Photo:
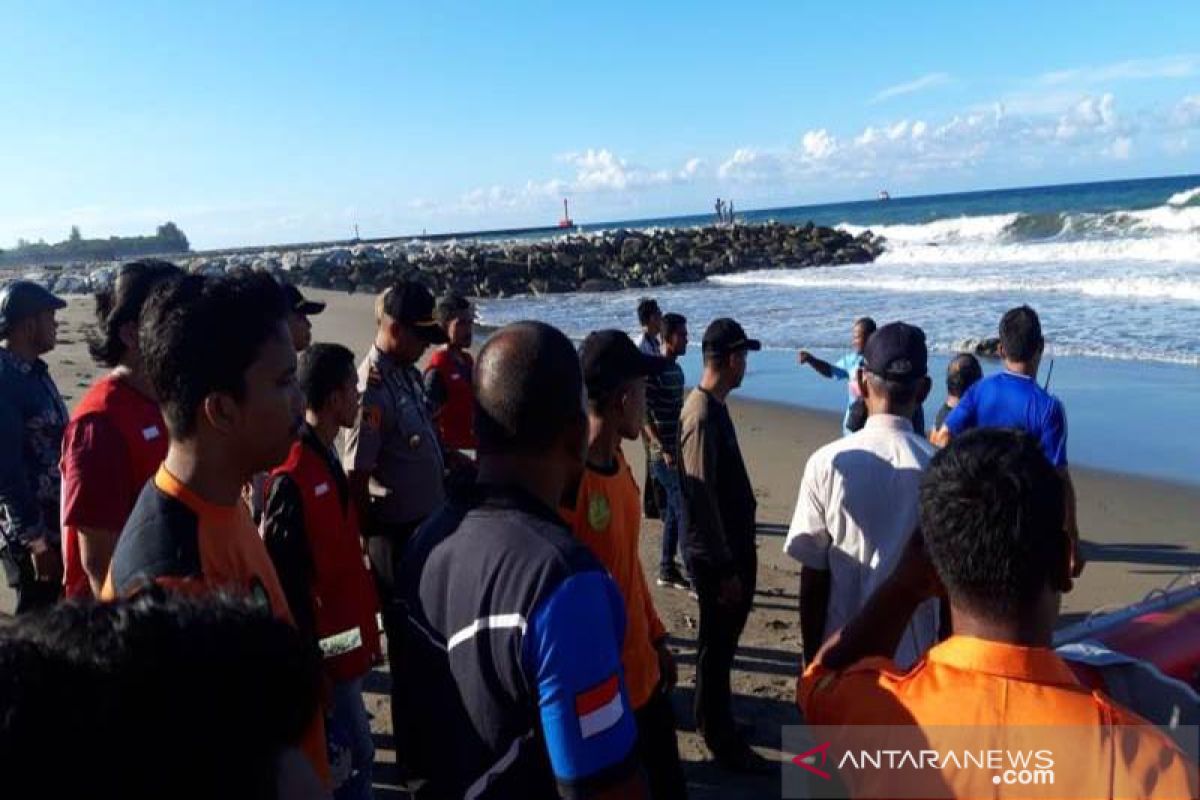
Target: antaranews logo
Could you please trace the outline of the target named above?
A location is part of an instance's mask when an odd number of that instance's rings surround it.
[[[1172,731],[1188,740],[1173,742],[1147,726],[908,726],[785,726],[782,745],[789,758],[782,763],[782,787],[784,798],[838,798],[863,797],[923,798],[993,797],[1050,798],[1081,800],[1109,797],[1112,768],[1128,759],[1126,780],[1145,785],[1146,797],[1191,796],[1185,787],[1195,784],[1195,765],[1184,753],[1195,752],[1196,728]],[[1138,755],[1159,766],[1141,776],[1128,747],[1144,750]]]

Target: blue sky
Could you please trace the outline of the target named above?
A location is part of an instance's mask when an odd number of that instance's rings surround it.
[[[209,2],[12,3],[0,4],[0,248],[22,238],[58,241],[77,223],[85,236],[142,233],[171,218],[201,247],[343,238],[358,224],[363,236],[553,224],[567,195],[578,222],[706,212],[716,196],[733,197],[741,209],[870,197],[885,186],[895,195],[1196,172],[1200,157],[1200,13],[1191,2],[802,3],[702,2],[287,3]]]

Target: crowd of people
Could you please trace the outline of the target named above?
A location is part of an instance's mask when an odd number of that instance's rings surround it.
[[[617,329],[591,332],[578,348],[559,329],[534,321],[499,328],[472,357],[474,310],[466,297],[435,298],[418,282],[397,282],[376,298],[374,338],[362,359],[341,344],[312,342],[310,318],[325,307],[262,273],[203,278],[157,260],[126,264],[111,290],[97,295],[91,357],[106,369],[69,415],[42,357],[54,348],[60,299],[30,282],[0,288],[0,521],[5,569],[17,596],[17,622],[0,629],[0,760],[26,765],[16,796],[66,793],[242,797],[372,797],[374,747],[363,692],[367,673],[387,660],[397,763],[417,797],[687,797],[671,697],[678,669],[638,551],[647,505],[657,508],[663,527],[657,586],[693,593],[699,610],[693,719],[718,767],[742,774],[776,769],[748,744],[732,712],[731,671],[758,582],[756,494],[728,404],[760,344],[735,319],[716,318],[702,332],[702,368],[690,393],[680,360],[689,350],[688,320],[649,301],[639,304],[640,342]],[[932,390],[925,333],[913,324],[855,321],[852,353],[832,364],[801,350],[798,362],[850,385],[843,435],[808,458],[783,551],[798,562],[802,658],[796,718],[823,725],[1081,725],[1101,732],[1084,756],[1107,766],[1105,797],[1195,796],[1195,772],[1170,738],[1080,680],[1050,646],[1060,599],[1083,570],[1062,403],[1036,382],[1045,342],[1036,312],[1021,305],[999,322],[1005,369],[987,378],[971,355],[950,361],[946,403],[927,437],[921,407]],[[624,456],[624,443],[642,439],[648,458],[641,488]],[[66,746],[77,768],[53,769]],[[856,796],[885,796],[879,786],[858,785]]]

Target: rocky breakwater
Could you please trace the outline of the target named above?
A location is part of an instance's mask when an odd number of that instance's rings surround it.
[[[266,271],[299,285],[352,292],[375,293],[399,278],[420,281],[438,293],[452,290],[474,298],[644,288],[703,281],[708,276],[772,268],[793,268],[870,262],[884,249],[884,240],[868,231],[855,237],[841,230],[809,225],[766,224],[717,227],[608,231],[537,240],[492,241],[468,239],[434,243],[412,240],[309,249],[181,257],[176,261],[194,273],[217,275],[243,269]],[[35,277],[61,291],[90,291],[112,280],[113,265],[82,273],[78,270],[45,270]]]

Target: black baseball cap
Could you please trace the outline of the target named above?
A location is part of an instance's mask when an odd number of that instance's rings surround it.
[[[285,283],[283,287],[288,310],[306,316],[311,316],[319,314],[326,308],[326,303],[306,299],[295,285]]]
[[[603,399],[628,381],[638,378],[661,374],[667,367],[669,362],[664,358],[648,355],[639,350],[627,334],[620,330],[610,329],[591,333],[584,340],[580,348],[580,357],[584,380],[589,398],[596,400]]]
[[[731,318],[718,318],[709,324],[704,334],[702,342],[702,350],[704,354],[723,355],[744,350],[757,351],[761,350],[763,344],[758,340],[748,338],[744,330],[740,324]]]
[[[915,380],[928,375],[928,354],[925,334],[921,328],[901,322],[893,322],[878,328],[868,339],[864,349],[864,369],[887,380],[907,381]]]
[[[11,326],[39,313],[49,310],[59,310],[66,307],[67,303],[43,287],[30,281],[19,280],[11,282],[0,288],[0,336],[6,336]]]
[[[434,344],[440,344],[448,341],[447,334],[434,317],[435,301],[433,296],[427,288],[421,284],[413,281],[399,281],[384,292],[381,308],[382,312],[395,321],[411,327],[426,340]]]

